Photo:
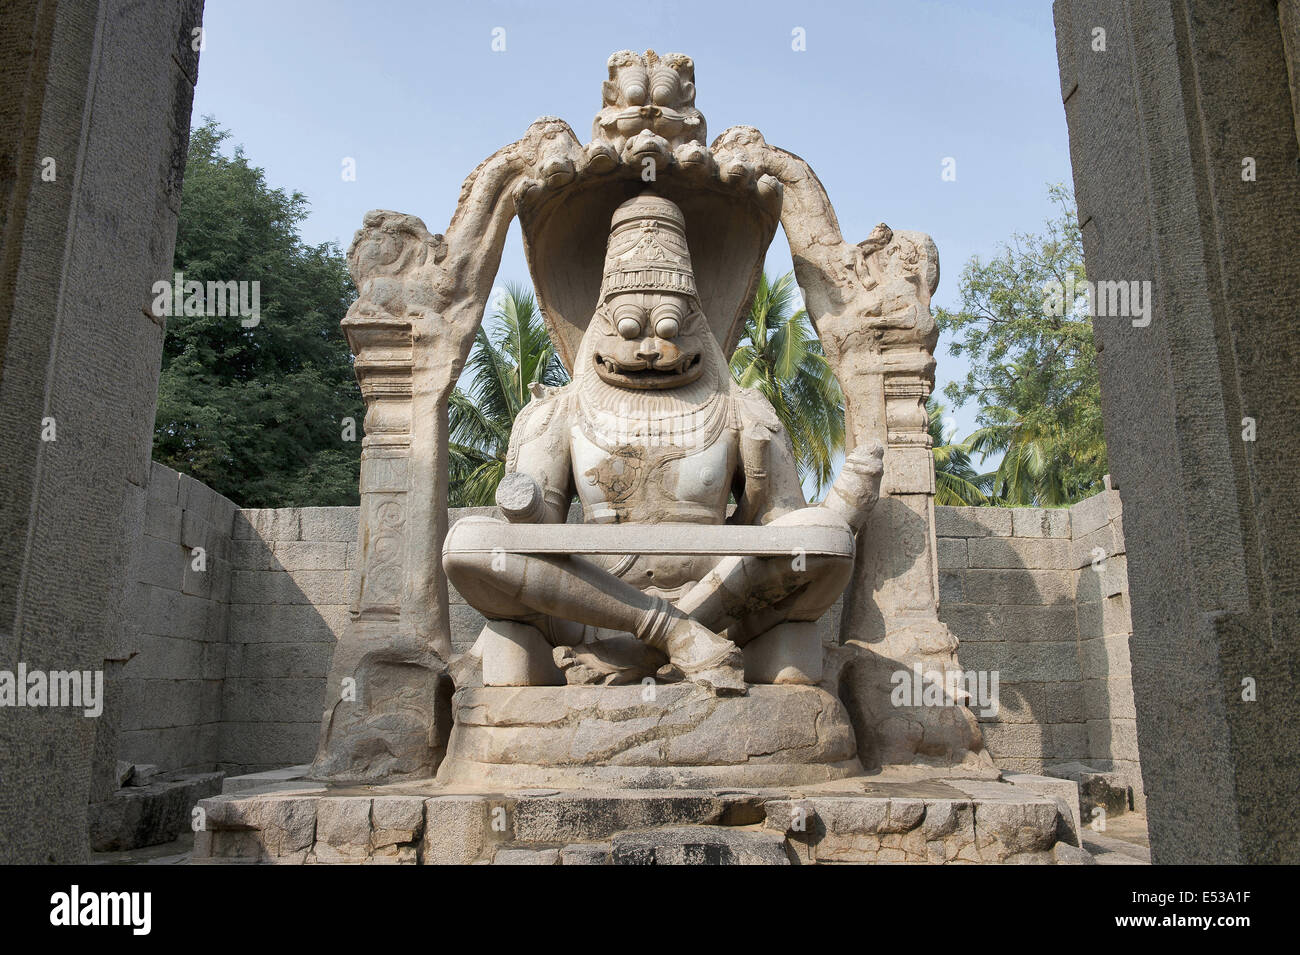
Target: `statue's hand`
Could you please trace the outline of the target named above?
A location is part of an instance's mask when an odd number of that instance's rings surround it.
[[[496,493],[496,501],[508,522],[515,523],[540,523],[544,513],[544,499],[542,489],[535,479],[521,472],[513,472],[505,476],[499,484]]]
[[[860,529],[877,502],[883,470],[884,447],[879,443],[874,441],[869,444],[856,446],[847,456],[841,471],[823,505],[842,516],[854,530]]]

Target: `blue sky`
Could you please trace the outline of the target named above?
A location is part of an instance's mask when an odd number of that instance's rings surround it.
[[[854,2],[592,2],[534,3],[500,0],[455,4],[409,0],[208,0],[194,116],[213,114],[275,185],[302,191],[312,203],[303,238],[347,245],[367,209],[386,208],[418,215],[434,233],[446,228],[464,177],[484,158],[519,135],[539,115],[559,115],[587,142],[609,53],[624,49],[687,53],[696,61],[697,103],[712,139],[730,125],[757,125],[765,138],[808,159],[828,190],[847,240],[860,241],[877,222],[931,233],[940,251],[941,281],[934,303],[955,308],[961,269],[972,255],[992,256],[1013,232],[1036,231],[1052,212],[1045,186],[1071,180],[1049,0],[858,0]],[[517,224],[503,256],[499,282],[528,280]],[[936,392],[965,369],[940,343]],[[779,232],[766,261],[771,273],[790,269],[789,250]],[[973,430],[976,407],[949,410],[961,437]],[[941,180],[943,158],[956,159],[956,181]],[[356,159],[356,181],[341,178],[343,157]],[[505,52],[492,51],[493,29],[505,29]],[[794,28],[805,31],[806,51],[792,50]]]

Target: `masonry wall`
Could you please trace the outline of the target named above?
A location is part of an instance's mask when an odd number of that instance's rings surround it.
[[[332,649],[343,631],[357,581],[356,508],[296,508],[241,510],[193,480],[154,464],[135,571],[139,579],[131,609],[138,622],[137,654],[123,669],[122,759],[159,764],[162,769],[221,769],[232,775],[310,762],[316,748]],[[963,668],[999,672],[1000,709],[981,719],[987,747],[1000,767],[1033,773],[1069,761],[1123,773],[1140,790],[1127,650],[1129,632],[1125,558],[1118,492],[1105,492],[1066,510],[936,507],[942,617],[960,641]],[[452,587],[449,594],[453,649],[461,653],[472,645],[485,621]],[[210,572],[202,576],[188,569],[192,546],[206,546]],[[495,513],[493,508],[454,510],[450,519]]]
[[[940,616],[960,642],[959,659],[966,670],[998,671],[1000,704],[996,715],[980,716],[985,743],[1000,768],[1038,773],[1054,765],[1080,761],[1093,768],[1121,773],[1141,800],[1128,645],[1130,631],[1127,574],[1118,491],[1106,491],[1066,509],[936,507],[941,594]]]
[[[334,644],[341,637],[356,586],[357,508],[244,509],[235,519],[232,542],[235,565],[231,585],[223,721],[218,766],[229,773],[256,772],[310,761],[315,751],[324,705],[325,684]]]
[[[207,771],[217,762],[223,713],[223,689],[227,671],[227,628],[231,573],[231,534],[238,506],[194,479],[154,462],[151,468],[143,516],[129,571],[132,581],[126,595],[126,661],[112,678],[118,726],[118,758],[127,762],[158,765],[160,769]]]

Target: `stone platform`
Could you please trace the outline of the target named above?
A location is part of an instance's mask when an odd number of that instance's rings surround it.
[[[465,687],[453,699],[455,722],[437,781],[477,788],[660,789],[803,785],[862,775],[848,713],[838,699],[823,687],[798,685],[754,686],[743,697],[716,697],[693,683],[663,685],[527,687]]]
[[[240,789],[202,801],[207,826],[196,835],[193,857],[195,863],[580,864],[1086,863],[1092,858],[1078,847],[1077,796],[1058,780],[1018,775],[1015,782],[948,778],[899,781],[862,777],[797,787],[592,791],[545,789],[472,792],[430,781],[369,787],[331,788],[283,779],[264,789]]]

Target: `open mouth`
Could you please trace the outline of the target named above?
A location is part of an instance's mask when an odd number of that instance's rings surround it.
[[[635,382],[665,381],[680,377],[692,371],[699,363],[701,358],[700,354],[684,355],[671,364],[652,363],[643,361],[631,364],[621,363],[609,357],[597,353],[594,359],[605,375]]]

